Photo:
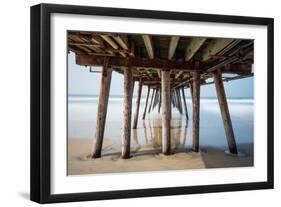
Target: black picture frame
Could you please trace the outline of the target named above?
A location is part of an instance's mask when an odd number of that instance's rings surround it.
[[[274,97],[273,80],[274,68],[274,20],[270,18],[220,15],[191,13],[127,9],[80,6],[47,4],[40,4],[31,7],[31,34],[30,38],[31,46],[31,55],[30,59],[31,63],[31,147],[30,158],[31,162],[30,187],[30,200],[40,203],[47,203],[62,202],[95,200],[129,198],[153,196],[160,196],[186,194],[249,190],[262,189],[271,189],[274,185],[274,149],[273,145],[274,119],[273,97]],[[253,25],[262,25],[267,26],[267,41],[268,46],[267,51],[267,56],[268,60],[267,71],[268,76],[267,83],[267,129],[267,181],[263,182],[256,182],[229,184],[177,187],[146,189],[127,190],[99,192],[91,192],[68,194],[50,194],[50,175],[51,164],[50,155],[51,145],[50,141],[51,117],[50,111],[51,103],[51,87],[50,82],[51,78],[50,65],[50,34],[51,30],[50,23],[50,15],[53,13],[59,13],[89,15],[109,16],[116,17],[149,18],[154,19],[188,21],[214,23],[227,23]]]

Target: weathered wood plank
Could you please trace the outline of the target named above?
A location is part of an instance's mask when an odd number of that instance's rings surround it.
[[[106,35],[101,35],[101,36],[112,48],[117,49],[119,48],[115,41],[113,40],[112,39],[110,36]]]
[[[175,70],[181,70],[187,72],[194,72],[198,71],[205,70],[213,66],[213,64],[204,63],[200,62],[197,66],[192,62],[181,62],[173,60],[169,60],[155,59],[152,60],[144,58],[132,57],[125,58],[119,57],[109,57],[108,62],[108,66],[117,68],[124,67],[128,67],[141,68],[147,71],[151,71],[151,69],[169,69],[170,66]],[[100,56],[76,54],[76,64],[84,66],[104,66],[104,57]],[[243,73],[244,69],[249,74],[251,68],[251,64],[247,63],[235,63],[221,68],[229,73]]]
[[[134,116],[133,129],[136,129],[137,128],[138,120],[139,112],[140,104],[142,89],[143,84],[142,86],[142,82],[140,79],[139,84],[137,97],[136,104],[136,110]]]
[[[206,40],[207,38],[198,37],[194,37],[188,45],[186,49],[185,57],[185,61],[189,61],[195,54],[200,48]]]
[[[193,105],[193,122],[192,129],[193,139],[192,150],[196,152],[200,151],[199,150],[199,132],[200,114],[200,73],[198,72],[194,72],[193,75],[193,83],[192,90],[193,102],[192,107]]]
[[[230,153],[237,154],[237,148],[235,140],[234,133],[232,125],[232,123],[228,107],[226,96],[222,79],[221,72],[220,70],[215,72],[214,73],[213,75],[218,99],[221,112],[221,114],[225,130],[227,140]]]
[[[149,35],[142,35],[142,37],[144,41],[145,46],[148,54],[149,59],[154,59],[154,50],[153,46],[152,37]]]
[[[113,38],[123,49],[128,50],[129,50],[129,46],[128,39],[127,35],[114,35],[112,36]]]
[[[223,38],[220,38],[216,39],[212,39],[208,44],[206,48],[204,49],[203,54],[201,58],[202,61],[206,61],[210,59],[211,58],[219,52],[225,47],[233,41],[233,39]]]
[[[106,65],[103,67],[103,71],[100,84],[100,90],[98,107],[97,118],[95,136],[94,143],[93,147],[94,146],[92,158],[97,158],[101,157],[102,146],[103,142],[104,133],[106,117],[107,111],[108,101],[110,89],[112,73],[112,69],[111,68],[107,68]]]
[[[172,36],[170,40],[169,47],[168,55],[168,59],[171,60],[173,57],[175,53],[180,37],[176,36]]]
[[[111,67],[130,67],[146,69],[146,70],[151,71],[151,69],[168,69],[172,68],[174,69],[183,70],[187,72],[191,72],[198,71],[198,68],[205,68],[209,66],[205,63],[201,63],[197,66],[196,67],[194,62],[181,62],[173,60],[153,59],[153,60],[145,58],[133,57],[121,58],[123,57],[110,57],[108,60],[108,65]],[[86,65],[89,66],[102,66],[104,63],[104,58],[101,56],[83,55],[77,54],[76,57],[76,64],[84,66]]]
[[[131,120],[132,104],[133,88],[134,84],[132,74],[132,70],[129,68],[124,68],[124,89],[123,114],[123,118],[122,137],[122,143],[121,158],[125,159],[130,158],[130,146],[131,128]]]
[[[164,71],[164,69],[161,73],[161,80],[162,100],[162,152],[166,155],[167,155],[171,154],[171,137],[170,133],[171,109],[170,99],[171,95],[170,94],[171,90],[170,83],[170,71]]]

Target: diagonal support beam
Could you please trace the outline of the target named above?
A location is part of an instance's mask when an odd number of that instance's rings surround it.
[[[101,36],[112,48],[117,49],[119,48],[115,41],[109,36],[107,35],[101,35]]]
[[[185,61],[189,61],[195,54],[200,48],[206,40],[208,38],[194,37],[188,45],[186,49],[185,57]]]
[[[230,44],[233,40],[233,39],[224,38],[220,38],[218,39],[214,39],[210,41],[206,47],[203,52],[203,54],[201,58],[202,61],[207,61],[209,60],[224,48]]]
[[[104,134],[105,124],[107,111],[108,101],[110,89],[112,72],[112,68],[107,68],[106,65],[103,67],[103,71],[101,79],[100,88],[99,101],[98,105],[97,122],[96,127],[95,138],[93,146],[94,146],[92,158],[97,158],[101,157],[101,153],[102,149]]]
[[[232,125],[232,123],[228,107],[226,96],[223,83],[221,72],[219,69],[218,71],[217,71],[213,73],[215,85],[217,93],[222,118],[225,130],[227,140],[230,153],[237,154],[237,148],[235,140],[234,133]]]

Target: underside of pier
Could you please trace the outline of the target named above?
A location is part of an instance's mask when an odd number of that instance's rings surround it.
[[[185,89],[190,89],[192,101],[192,150],[198,152],[200,148],[199,142],[200,114],[200,86],[214,83],[216,90],[229,149],[231,153],[237,154],[237,148],[226,96],[224,88],[224,82],[245,78],[253,77],[252,67],[254,56],[254,40],[246,39],[176,36],[141,34],[129,34],[76,31],[68,31],[68,51],[74,52],[76,57],[76,64],[83,66],[91,72],[99,72],[101,76],[101,82],[94,147],[92,157],[97,158],[101,157],[110,87],[112,70],[124,75],[124,93],[122,139],[122,158],[130,158],[130,140],[131,128],[136,129],[139,117],[140,105],[143,87],[147,87],[145,105],[143,109],[142,119],[156,107],[158,111],[162,113],[162,152],[166,155],[171,154],[171,137],[170,133],[171,117],[171,106],[176,107],[185,117],[187,124],[189,119],[186,103]],[[133,91],[135,82],[139,82],[137,92],[136,103],[132,103]],[[132,104],[136,104],[136,110],[132,113]]]

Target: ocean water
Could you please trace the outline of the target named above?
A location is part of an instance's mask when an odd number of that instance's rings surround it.
[[[96,119],[98,100],[98,96],[68,96],[68,139],[76,138],[83,139],[83,138],[94,139],[96,124]],[[216,147],[224,149],[228,146],[226,139],[219,107],[217,99],[211,98],[201,98],[200,107],[200,146],[207,146]],[[253,123],[254,103],[253,99],[228,99],[228,103],[234,131],[235,137],[237,144],[253,144]],[[131,142],[140,146],[150,144],[161,146],[161,111],[159,114],[156,106],[153,111],[147,115],[145,120],[142,120],[142,116],[145,102],[144,96],[141,100],[140,110],[137,129],[131,131]],[[186,128],[186,123],[185,114],[181,115],[176,108],[172,108],[171,134],[173,144],[177,146],[183,146],[190,149],[192,142],[192,108],[191,99],[186,98],[189,120]],[[122,97],[114,96],[109,99],[105,130],[104,139],[110,139],[121,142],[122,126],[123,116],[122,118],[123,109],[122,105],[123,101]],[[136,99],[133,97],[132,120],[133,123],[133,115],[135,111]]]

